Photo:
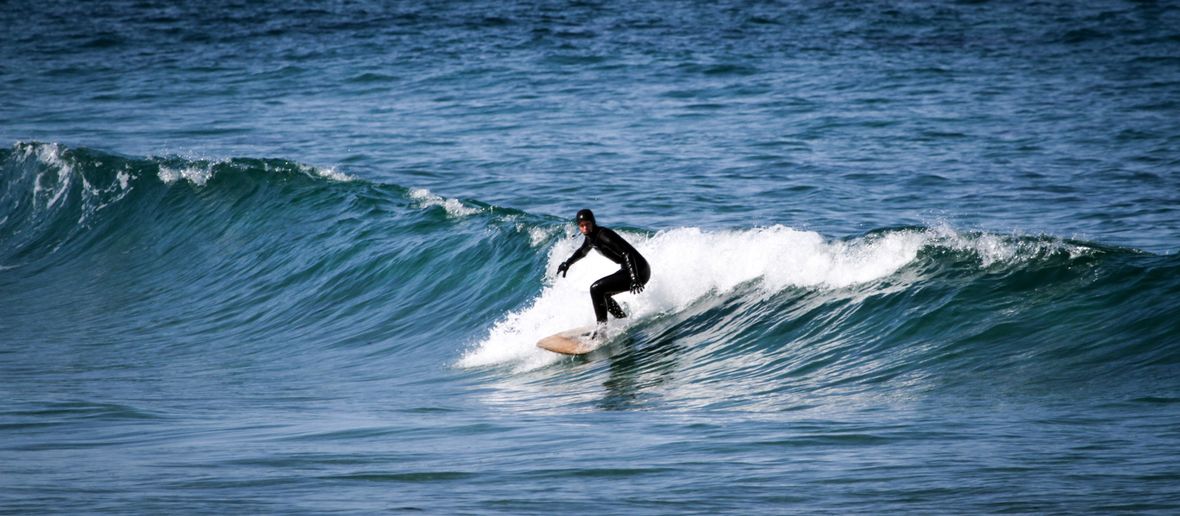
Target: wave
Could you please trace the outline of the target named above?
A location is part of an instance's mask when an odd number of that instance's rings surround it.
[[[603,259],[571,269],[569,278],[553,279],[552,271],[579,243],[573,235],[554,244],[548,256],[546,281],[536,296],[498,321],[457,360],[458,367],[504,369],[515,376],[526,372],[567,388],[580,374],[566,367],[609,357],[612,380],[666,394],[661,404],[718,407],[807,405],[808,398],[821,395],[858,396],[894,392],[957,391],[967,395],[1006,393],[1072,395],[1083,389],[1093,396],[1113,396],[1145,389],[1166,395],[1180,364],[1180,333],[1174,323],[1180,316],[1180,263],[1175,258],[1051,237],[960,232],[946,226],[886,228],[848,239],[826,239],[817,233],[776,226],[741,230],[713,231],[688,228],[626,235],[655,266],[651,283],[643,294],[617,296],[632,317],[616,321],[609,344],[590,358],[567,358],[534,348],[536,340],[561,330],[593,323],[586,286],[615,267]],[[601,391],[599,375],[586,384],[587,392]],[[634,392],[607,397],[632,400]]]
[[[984,233],[962,234],[948,227],[884,229],[846,240],[829,240],[816,233],[777,226],[744,230],[706,231],[695,228],[679,228],[650,235],[631,233],[626,236],[656,266],[648,289],[641,295],[621,294],[617,297],[635,318],[619,321],[624,329],[648,319],[691,312],[696,305],[725,304],[735,298],[744,306],[760,306],[767,299],[792,291],[791,301],[800,296],[838,299],[910,294],[953,279],[965,270],[970,276],[958,279],[962,288],[982,278],[1042,268],[1049,264],[1070,270],[1104,255],[1135,253],[1045,237],[1008,237]],[[472,366],[519,360],[532,368],[552,361],[555,357],[532,348],[530,343],[559,330],[593,323],[584,289],[597,278],[613,271],[616,266],[593,253],[586,263],[579,263],[566,279],[553,280],[551,274],[537,297],[528,305],[498,322],[487,337],[460,362]],[[547,267],[552,272],[581,242],[573,236],[559,241],[549,252]]]
[[[133,210],[146,208],[150,203],[166,201],[163,197],[177,194],[168,188],[179,183],[192,187],[205,187],[216,175],[242,194],[274,178],[318,177],[337,181],[350,181],[348,176],[330,168],[317,168],[277,159],[257,159],[191,160],[177,157],[127,158],[85,148],[69,148],[60,144],[17,143],[10,149],[0,151],[0,176],[4,181],[0,195],[0,227],[5,237],[0,242],[0,266],[11,268],[19,266],[22,259],[52,253],[82,232],[124,216],[116,206]]]
[[[643,404],[638,391],[659,399],[660,406],[774,408],[809,406],[819,396],[915,396],[931,391],[972,396],[1006,394],[1114,397],[1147,391],[1168,395],[1180,366],[1180,333],[1177,328],[1180,263],[1174,258],[1062,239],[958,232],[948,227],[883,229],[845,240],[827,240],[817,234],[780,227],[714,232],[683,228],[652,234],[627,234],[656,267],[649,289],[639,296],[618,295],[632,318],[614,321],[616,337],[588,358],[569,358],[542,351],[532,345],[543,336],[592,322],[586,286],[613,267],[602,259],[565,279],[548,279],[534,299],[500,319],[458,360],[458,367],[503,369],[511,376],[526,374],[527,383],[514,382],[504,391],[542,396],[556,387],[568,395],[580,388],[595,405]],[[555,244],[546,263],[550,272],[574,248],[577,238],[569,237]],[[606,399],[601,398],[603,369],[580,367],[606,358],[609,371]]]
[[[314,347],[322,343],[395,355],[426,345],[443,329],[426,314],[481,313],[469,305],[449,306],[440,292],[462,289],[466,264],[455,266],[474,241],[492,264],[495,252],[485,234],[493,226],[518,235],[527,247],[539,233],[520,225],[528,215],[483,205],[442,198],[423,190],[358,180],[336,170],[277,159],[234,158],[206,160],[177,157],[124,157],[91,149],[41,143],[20,143],[0,152],[0,286],[5,306],[15,306],[0,318],[12,341],[77,338],[80,326],[94,338],[193,353],[211,341],[232,345],[248,341],[251,355],[280,357],[290,344]],[[483,216],[489,221],[477,231],[455,223],[464,218]],[[38,321],[47,317],[60,322],[47,328]]]
[[[566,219],[442,196],[424,189],[366,181],[338,171],[279,159],[238,158],[206,160],[171,157],[134,158],[56,144],[20,143],[0,152],[0,301],[8,308],[0,318],[10,345],[86,338],[177,357],[201,355],[213,343],[258,363],[355,368],[358,374],[415,376],[428,364],[499,375],[561,373],[586,359],[567,359],[535,348],[536,340],[555,332],[593,323],[587,285],[617,267],[594,252],[559,279],[555,269],[581,242]],[[935,227],[888,227],[841,239],[783,226],[724,229],[681,227],[654,231],[626,227],[621,231],[653,264],[653,277],[644,294],[616,296],[631,317],[611,324],[615,339],[597,354],[637,379],[652,376],[703,403],[760,402],[823,392],[854,393],[889,385],[906,389],[976,387],[987,381],[1026,389],[1133,383],[1127,379],[1173,377],[1180,360],[1175,322],[1180,316],[1180,262],[1171,257],[1048,236],[1004,235]],[[741,386],[704,396],[697,385]]]

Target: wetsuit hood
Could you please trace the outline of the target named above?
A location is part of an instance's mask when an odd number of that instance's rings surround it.
[[[575,218],[575,223],[579,223],[583,221],[588,221],[592,223],[597,227],[597,224],[594,215],[591,210],[587,209],[583,209],[578,211]]]

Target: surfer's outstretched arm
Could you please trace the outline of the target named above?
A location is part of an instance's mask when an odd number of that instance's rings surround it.
[[[568,259],[560,264],[558,268],[557,273],[564,277],[570,266],[572,265],[586,256],[591,248],[590,240],[586,238],[580,248],[573,253]]]

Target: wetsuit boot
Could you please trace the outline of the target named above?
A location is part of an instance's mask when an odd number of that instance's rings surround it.
[[[596,323],[595,329],[590,335],[590,340],[596,340],[605,339],[607,334],[606,332],[607,326],[606,321]]]

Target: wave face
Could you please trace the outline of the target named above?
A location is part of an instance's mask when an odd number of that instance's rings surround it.
[[[560,360],[532,345],[542,336],[593,322],[586,287],[616,267],[595,253],[557,280],[555,269],[581,242],[564,221],[436,195],[427,190],[359,181],[339,172],[276,159],[190,160],[176,157],[126,158],[89,149],[34,143],[16,145],[2,154],[4,180],[0,258],[11,340],[73,339],[84,329],[93,340],[179,348],[208,340],[246,342],[264,352],[295,344],[376,345],[426,361],[452,354],[457,367],[509,366],[517,370],[532,370]],[[654,232],[622,227],[623,233],[656,267],[650,286],[642,295],[621,294],[617,297],[631,317],[611,326],[636,353],[665,353],[664,347],[686,350],[698,374],[682,378],[687,383],[740,379],[776,392],[923,381],[938,389],[971,378],[1007,379],[1013,383],[1088,380],[1098,375],[1116,380],[1177,364],[1177,258],[1043,236],[1012,236],[960,231],[945,226],[884,228],[842,240],[782,226],[725,230],[682,227]]]
[[[249,342],[260,350],[302,342],[373,343],[413,334],[424,340],[437,336],[437,319],[447,315],[478,320],[492,316],[478,306],[499,292],[486,289],[523,268],[514,262],[522,255],[485,234],[500,226],[516,231],[513,220],[527,216],[485,206],[467,207],[424,191],[357,181],[336,171],[275,159],[191,160],[177,157],[127,158],[88,149],[35,143],[19,144],[4,152],[0,254],[6,304],[20,308],[4,314],[13,341],[74,340],[80,327],[91,333],[86,338],[123,344],[183,346],[211,340]],[[475,263],[497,267],[497,274],[474,282],[464,269]],[[450,293],[475,289],[469,304],[449,305]],[[457,221],[477,215],[486,222],[457,229]],[[37,323],[50,315],[57,323],[47,328]]]
[[[839,239],[782,225],[725,229],[615,227],[653,263],[653,278],[644,294],[617,296],[630,317],[612,322],[610,344],[584,358],[565,358],[535,348],[538,338],[593,321],[586,287],[615,266],[593,253],[560,279],[554,271],[581,241],[567,220],[355,177],[282,159],[130,157],[56,144],[20,143],[0,153],[0,375],[7,399],[0,426],[15,493],[38,492],[45,464],[91,464],[122,455],[130,466],[115,473],[114,483],[155,492],[155,502],[112,502],[110,508],[176,509],[187,502],[175,493],[230,489],[269,509],[320,506],[261,477],[316,471],[354,496],[388,484],[414,487],[410,507],[439,507],[426,483],[493,491],[506,482],[515,489],[561,469],[576,482],[605,489],[617,476],[634,477],[633,489],[673,493],[670,507],[696,499],[693,493],[674,494],[668,482],[702,481],[706,492],[725,492],[710,461],[725,459],[730,474],[762,470],[727,461],[734,456],[800,461],[791,481],[811,486],[831,453],[879,454],[893,492],[920,492],[932,471],[1006,485],[1014,468],[1049,468],[1068,441],[1108,450],[1101,457],[1149,463],[1137,473],[1157,494],[1146,506],[1166,508],[1174,454],[1174,407],[1180,391],[1180,258],[1078,240],[957,230],[946,225],[886,227]],[[554,447],[553,430],[581,449],[615,449],[572,468],[567,458],[534,452]],[[10,500],[15,508],[99,509],[89,496],[45,504],[20,494]],[[711,507],[733,509],[783,503],[753,481],[749,497]],[[1098,476],[1101,466],[1084,456],[1057,468]],[[94,472],[81,467],[76,474],[54,469],[65,484],[87,487]],[[196,479],[182,487],[157,480],[158,467]],[[483,507],[475,494],[442,505],[461,512]],[[1030,490],[1052,489],[1057,476],[1033,474]],[[792,498],[800,507],[830,508],[829,497]],[[207,481],[209,467],[238,476],[240,483]],[[1108,440],[1116,427],[1131,435],[1116,448]],[[974,446],[996,447],[995,457],[978,458]],[[589,498],[574,497],[561,506],[588,508]],[[971,508],[1024,507],[978,500]],[[1058,451],[1029,457],[1027,446]],[[531,496],[514,500],[521,507],[537,507]],[[44,455],[65,446],[72,458]],[[947,465],[928,464],[928,457],[949,457]],[[659,471],[627,465],[665,463]],[[874,483],[873,474],[844,473]]]

